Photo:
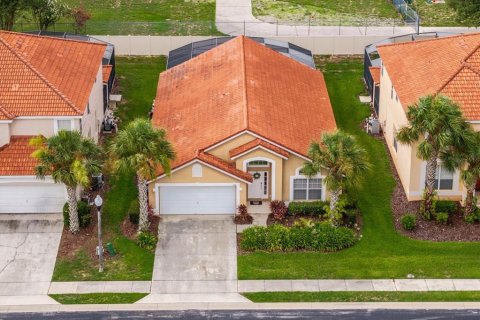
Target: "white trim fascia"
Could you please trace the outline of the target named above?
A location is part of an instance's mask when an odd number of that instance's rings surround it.
[[[211,165],[203,161],[198,159],[195,159],[183,165],[172,170],[171,169],[171,173],[173,173],[190,165],[198,162],[206,166],[222,173],[236,179],[245,183],[249,184],[252,182],[243,179],[227,172],[221,169]],[[163,178],[167,175],[165,173],[147,182],[148,184],[159,179]]]
[[[311,162],[311,159],[310,159],[291,150],[274,142],[263,137],[250,131],[246,130],[246,132],[256,137],[265,141],[282,149],[299,157],[307,161]]]
[[[207,152],[217,147],[234,139],[248,132],[246,131],[248,130],[244,130],[226,139],[222,140],[211,146],[205,149],[204,152]]]
[[[46,176],[45,179],[39,179],[35,176],[0,176],[0,184],[15,183],[21,182],[22,183],[29,182],[43,184],[41,183],[48,184],[53,184],[55,183],[52,177],[50,176]]]
[[[171,186],[180,187],[186,187],[191,186],[195,187],[210,186],[235,186],[236,190],[236,207],[240,206],[240,194],[242,189],[239,183],[155,183],[153,190],[155,194],[155,204],[156,206],[154,211],[156,214],[160,214],[160,201],[159,197],[160,191],[160,187],[167,187]]]
[[[48,119],[80,119],[84,116],[83,115],[79,116],[19,116],[14,119],[25,120],[29,120]]]
[[[270,180],[271,184],[271,201],[276,200],[276,196],[275,194],[276,190],[275,186],[276,180],[276,163],[274,160],[264,157],[253,157],[251,158],[245,159],[243,162],[243,171],[247,171],[247,164],[251,161],[256,161],[260,160],[262,161],[266,161],[272,164],[272,168],[271,171],[272,171]],[[248,190],[247,192],[247,201],[248,199]]]
[[[255,137],[263,140],[282,149],[299,157],[305,160],[310,161],[312,160],[291,150],[272,141],[265,138],[246,129],[246,130],[240,132],[236,134],[209,147],[204,150],[204,152],[207,152],[225,143],[234,139],[243,134],[247,133]]]
[[[480,120],[467,120],[466,122],[468,123],[475,124],[480,124]]]
[[[258,149],[261,149],[267,152],[277,156],[285,160],[288,160],[288,157],[283,156],[275,152],[260,145],[257,146],[244,152],[233,157],[230,158],[233,160],[235,160],[242,156],[254,151]]]
[[[299,174],[299,170],[300,171],[302,167],[300,167],[295,170],[295,174],[294,176],[290,176],[290,181],[289,200],[290,202],[295,201],[316,201],[314,200],[294,200],[294,195],[293,197],[294,189],[294,179],[298,178],[305,179],[314,178],[318,178],[322,179],[322,192],[321,199],[319,200],[326,201],[326,196],[327,190],[325,182],[325,176],[318,174],[314,176],[310,177],[303,175]]]
[[[0,124],[5,123],[7,123],[8,124],[13,122],[13,120],[0,120]]]

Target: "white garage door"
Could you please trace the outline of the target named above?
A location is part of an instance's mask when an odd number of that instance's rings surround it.
[[[58,184],[28,183],[22,184],[16,183],[0,184],[0,213],[54,213],[61,212],[64,204],[66,202],[65,191],[65,186]]]
[[[159,198],[160,208],[160,214],[234,214],[236,210],[236,190],[235,186],[160,186]]]

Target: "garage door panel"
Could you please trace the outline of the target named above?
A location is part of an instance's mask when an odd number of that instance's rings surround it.
[[[236,188],[233,186],[160,186],[159,198],[160,208],[160,214],[233,214],[236,210]]]
[[[57,184],[16,184],[0,184],[0,213],[50,213],[61,212],[64,204],[66,200],[65,195],[65,189],[63,185]]]

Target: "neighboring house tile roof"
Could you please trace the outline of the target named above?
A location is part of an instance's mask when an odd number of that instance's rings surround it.
[[[107,83],[110,77],[112,70],[112,65],[103,65],[102,68],[102,72],[103,82],[106,83]]]
[[[59,116],[82,115],[84,112],[107,45],[94,43],[10,32],[0,31],[0,93],[0,106],[14,116]]]
[[[229,154],[231,158],[235,157],[259,146],[263,147],[276,153],[284,157],[288,158],[289,154],[288,152],[283,149],[265,141],[257,138],[245,144],[235,148],[229,151]]]
[[[321,73],[261,45],[250,39],[240,36],[162,73],[159,80],[152,121],[155,126],[164,128],[177,153],[177,158],[173,164],[173,169],[196,158],[198,150],[203,150],[226,139],[246,130],[295,152],[306,156],[311,140],[318,140],[323,132],[336,130],[336,125],[324,78]]]
[[[35,175],[34,168],[37,162],[31,155],[35,151],[35,147],[29,145],[29,141],[33,136],[11,136],[9,144],[0,147],[0,176],[12,176],[31,175]]]
[[[466,117],[470,120],[480,120],[479,93],[478,89],[480,85],[478,75],[478,53],[480,42],[480,33],[475,33],[448,37],[378,46],[378,51],[402,105],[405,109],[417,102],[419,98],[431,94],[444,94],[450,96],[455,102],[459,103]]]
[[[202,152],[200,152],[196,155],[198,159],[206,163],[224,171],[233,175],[241,179],[249,182],[253,182],[253,177],[251,174],[238,169],[236,169],[235,165],[230,163],[211,154]]]
[[[381,73],[381,68],[379,67],[369,67],[370,72],[374,83],[376,85],[380,83]]]

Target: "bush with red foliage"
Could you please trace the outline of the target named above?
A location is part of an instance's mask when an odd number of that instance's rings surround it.
[[[248,213],[247,206],[244,204],[242,204],[238,206],[238,214],[235,216],[234,221],[237,224],[252,224],[253,220],[253,217],[249,214]]]
[[[282,221],[286,216],[288,212],[288,208],[287,207],[283,201],[275,200],[270,202],[270,208],[273,216],[275,220],[280,221]]]

